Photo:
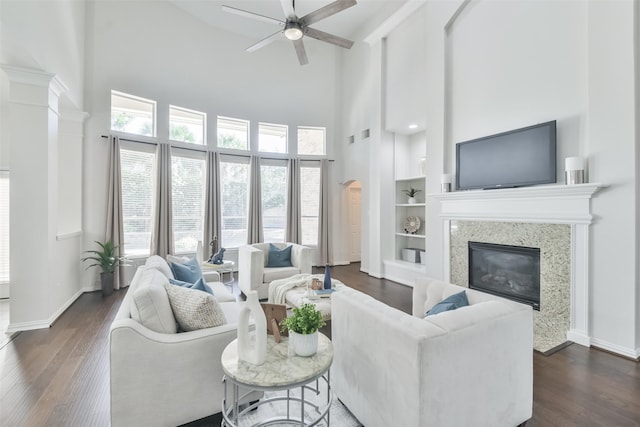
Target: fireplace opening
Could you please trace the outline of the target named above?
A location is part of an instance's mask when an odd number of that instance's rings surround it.
[[[536,310],[540,310],[540,248],[535,248],[493,244],[468,241],[469,261],[469,288],[478,290],[530,305]]]

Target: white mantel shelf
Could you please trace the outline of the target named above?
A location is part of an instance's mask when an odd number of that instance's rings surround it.
[[[607,186],[597,183],[588,183],[573,185],[556,185],[486,190],[477,190],[430,194],[427,196],[440,201],[441,211],[440,215],[442,219],[452,220],[514,221],[519,222],[573,224],[590,224],[593,219],[590,213],[590,200],[597,191]]]

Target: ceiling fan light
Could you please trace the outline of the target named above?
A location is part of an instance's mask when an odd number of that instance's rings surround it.
[[[290,40],[298,40],[303,37],[303,32],[301,27],[299,23],[293,22],[288,22],[285,27],[284,32],[285,37]]]

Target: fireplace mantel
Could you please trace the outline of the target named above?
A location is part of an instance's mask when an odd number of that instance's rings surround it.
[[[593,183],[573,185],[556,185],[485,190],[462,191],[430,195],[441,202],[441,218],[448,220],[473,220],[571,224],[590,224],[593,220],[590,210],[590,198],[600,189],[605,187],[601,184]]]
[[[571,263],[570,328],[567,334],[567,339],[589,347],[591,343],[589,323],[589,227],[593,220],[590,200],[595,193],[606,186],[598,183],[588,183],[575,185],[555,185],[483,190],[462,191],[436,194],[430,194],[428,198],[440,201],[440,216],[443,222],[444,279],[450,279],[450,231],[451,221],[481,221],[562,224],[571,224]]]

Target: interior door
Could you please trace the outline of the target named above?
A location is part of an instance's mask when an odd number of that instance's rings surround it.
[[[350,245],[350,262],[361,262],[361,187],[356,184],[352,184],[349,188],[349,223]]]

